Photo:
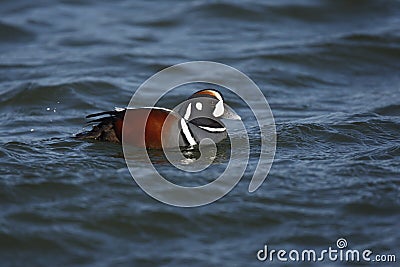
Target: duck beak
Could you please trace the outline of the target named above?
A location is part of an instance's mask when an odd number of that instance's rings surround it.
[[[241,117],[230,107],[224,103],[224,112],[221,117],[221,118],[225,119],[236,120],[241,120]]]

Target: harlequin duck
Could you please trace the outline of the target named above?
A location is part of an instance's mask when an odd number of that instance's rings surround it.
[[[86,118],[100,117],[87,123],[98,123],[90,131],[79,133],[75,137],[81,139],[92,139],[118,143],[122,143],[122,132],[124,128],[124,141],[135,146],[157,149],[169,147],[184,146],[195,146],[204,138],[210,138],[216,143],[226,138],[227,134],[226,128],[221,119],[241,120],[240,116],[235,113],[230,107],[225,104],[222,95],[218,91],[211,89],[205,89],[195,93],[173,110],[156,107],[147,108],[123,109],[117,108],[113,111],[102,112],[88,115]]]

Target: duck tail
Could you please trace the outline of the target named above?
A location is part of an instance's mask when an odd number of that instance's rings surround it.
[[[87,124],[98,123],[98,124],[93,126],[91,130],[82,132],[75,135],[74,138],[81,139],[88,139],[118,143],[122,142],[120,141],[116,132],[115,126],[118,121],[122,121],[126,110],[115,110],[113,111],[108,111],[91,114],[86,116],[86,118],[93,118],[105,115],[109,115],[110,116],[102,117],[88,121]]]

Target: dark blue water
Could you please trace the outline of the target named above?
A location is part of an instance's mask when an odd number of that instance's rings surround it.
[[[351,249],[371,249],[375,254],[396,254],[399,261],[400,191],[400,1],[313,0],[257,1],[123,1],[107,2],[70,0],[66,1],[0,1],[0,190],[0,266],[248,266],[283,265],[279,262],[258,262],[256,252],[266,244],[273,249],[325,249],[336,244],[338,238],[345,237]],[[252,167],[257,163],[257,132],[253,133],[250,167],[237,187],[218,202],[199,208],[185,209],[168,206],[149,197],[134,183],[128,171],[119,145],[75,140],[70,137],[82,130],[87,114],[127,105],[135,89],[155,72],[174,64],[194,60],[209,60],[228,64],[242,71],[255,81],[268,99],[277,124],[277,152],[269,177],[253,195],[247,192]],[[172,172],[161,164],[157,167],[171,173],[175,181],[183,180],[187,175]],[[353,263],[324,261],[313,265],[342,266]],[[235,105],[244,118],[251,117],[242,106]],[[223,169],[225,160],[215,162],[214,169]],[[285,265],[311,266],[308,262],[292,263]],[[383,266],[396,266],[394,262],[377,264]]]

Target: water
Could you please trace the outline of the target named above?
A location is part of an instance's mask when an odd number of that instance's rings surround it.
[[[0,266],[245,266],[282,265],[277,261],[260,263],[255,253],[266,244],[272,249],[324,249],[335,246],[337,238],[345,237],[351,249],[370,249],[377,254],[399,254],[400,168],[400,75],[400,1],[313,0],[293,1],[119,1],[112,3],[93,1],[2,1],[0,5],[0,186]],[[253,195],[247,192],[252,166],[257,163],[257,140],[251,139],[252,151],[249,169],[237,187],[219,202],[201,208],[185,209],[167,206],[150,198],[132,181],[118,145],[74,140],[70,136],[82,130],[85,115],[126,105],[135,89],[148,77],[167,66],[191,60],[211,60],[231,65],[249,75],[267,96],[277,123],[278,140],[276,157],[267,181]],[[184,180],[188,175],[178,173],[171,179]],[[339,267],[347,263],[338,261],[324,263]],[[216,171],[225,166],[223,159],[216,162]],[[240,112],[247,114],[240,105],[233,106]],[[297,265],[308,266],[313,264],[305,262]],[[381,266],[395,266],[393,262]]]

